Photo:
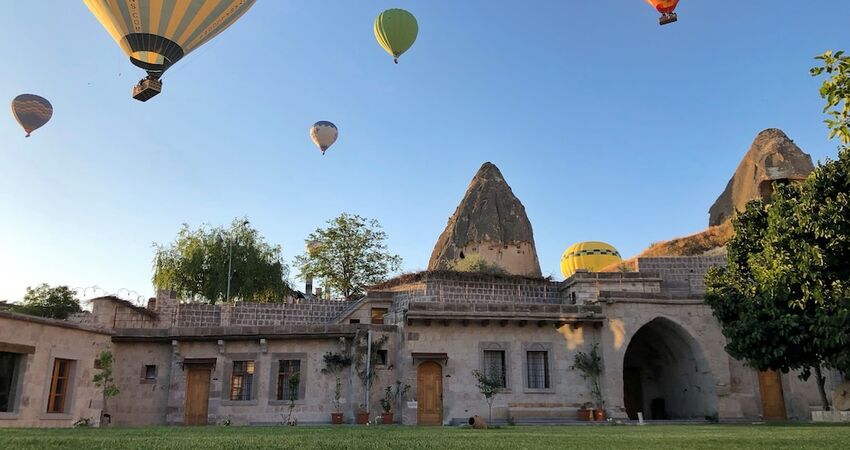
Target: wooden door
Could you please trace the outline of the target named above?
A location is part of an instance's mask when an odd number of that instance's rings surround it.
[[[190,367],[187,373],[187,381],[184,425],[208,425],[208,408],[210,385],[210,380],[211,368],[207,367]]]
[[[774,371],[758,372],[759,388],[762,406],[762,415],[765,420],[787,420],[780,372]]]
[[[417,375],[417,425],[442,425],[442,369],[439,363],[431,361],[427,361],[419,364]]]

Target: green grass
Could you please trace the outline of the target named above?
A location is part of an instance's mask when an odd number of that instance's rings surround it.
[[[426,428],[393,426],[287,427],[204,427],[188,428],[178,427],[83,429],[0,429],[0,449],[198,449],[207,450],[232,449],[297,448],[347,449],[354,448],[382,449],[391,448],[418,449],[432,448],[485,449],[577,448],[582,449],[641,448],[653,449],[670,448],[734,449],[829,448],[850,449],[850,426],[776,425],[707,425],[701,426],[649,425],[644,427],[630,426],[508,427],[483,431],[443,427]]]

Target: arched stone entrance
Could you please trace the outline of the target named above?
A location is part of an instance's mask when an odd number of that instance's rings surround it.
[[[643,326],[633,336],[625,353],[623,367],[624,404],[629,418],[636,421],[638,412],[643,412],[644,418],[649,420],[702,419],[717,414],[717,399],[714,381],[708,364],[699,345],[693,337],[679,325],[666,318],[656,318]]]

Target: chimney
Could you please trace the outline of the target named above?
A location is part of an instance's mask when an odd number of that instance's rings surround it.
[[[156,310],[157,302],[157,301],[156,297],[150,297],[147,304],[147,309],[152,310]]]
[[[306,279],[305,292],[308,296],[309,295],[313,293],[313,280],[312,275],[307,275]]]
[[[316,288],[316,296],[318,299],[322,299],[322,288]]]

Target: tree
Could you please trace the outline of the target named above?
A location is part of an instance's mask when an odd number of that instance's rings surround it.
[[[472,374],[476,381],[476,385],[488,404],[488,422],[492,424],[492,406],[495,400],[496,395],[505,387],[502,384],[501,369],[498,367],[491,367],[490,371],[473,370]]]
[[[308,236],[307,243],[314,243],[304,254],[297,256],[295,264],[300,268],[299,278],[305,279],[311,276],[321,279],[324,288],[336,291],[349,301],[364,296],[366,287],[385,281],[388,275],[400,268],[401,258],[388,252],[385,242],[387,237],[377,220],[364,218],[360,216],[344,213],[336,218],[328,221],[326,228],[319,228]]]
[[[13,305],[9,308],[13,312],[56,319],[66,319],[70,314],[82,312],[82,309],[74,291],[67,286],[62,286],[50,287],[48,284],[44,283],[34,288],[28,287],[23,300],[20,304]]]
[[[93,378],[93,381],[97,387],[102,389],[103,401],[103,408],[101,416],[101,424],[105,423],[103,419],[107,414],[107,399],[117,395],[121,392],[114,382],[113,371],[113,356],[110,351],[104,350],[99,355],[95,362],[95,367],[97,371]]]
[[[167,245],[155,244],[153,285],[159,289],[175,290],[182,297],[195,300],[204,300],[214,303],[227,299],[228,278],[230,278],[230,299],[266,302],[278,301],[291,293],[287,280],[289,271],[281,256],[282,252],[280,245],[269,245],[256,229],[252,228],[245,218],[234,220],[229,228],[202,225],[193,230],[185,223],[173,243]]]
[[[341,349],[337,352],[326,352],[323,356],[323,361],[325,366],[322,370],[322,374],[332,374],[335,378],[335,383],[333,403],[335,413],[341,413],[340,402],[342,387],[341,376],[342,372],[352,364],[352,350],[353,340],[341,336],[339,343]]]
[[[599,382],[602,372],[602,359],[598,352],[598,344],[594,344],[589,353],[579,352],[575,355],[573,369],[579,370],[583,379],[589,380],[591,384],[591,396],[593,397],[596,408],[600,410],[604,408],[604,401]]]
[[[829,409],[822,367],[835,368],[847,374],[850,369],[850,268],[847,263],[850,258],[850,131],[850,60],[839,52],[818,56],[825,66],[812,69],[812,75],[831,74],[821,87],[821,94],[827,101],[826,111],[833,117],[826,122],[830,129],[830,138],[839,137],[844,146],[839,149],[839,160],[822,162],[801,185],[777,186],[769,206],[760,201],[749,202],[746,210],[733,220],[735,234],[728,245],[727,267],[712,269],[706,279],[707,293],[706,298],[728,339],[727,349],[731,355],[760,370],[801,370],[801,379],[807,379],[814,372],[824,409]]]

